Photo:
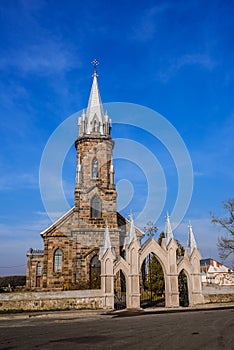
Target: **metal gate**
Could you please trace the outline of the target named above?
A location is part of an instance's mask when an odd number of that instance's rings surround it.
[[[188,289],[187,277],[184,271],[182,270],[179,275],[178,278],[179,296],[179,305],[185,307],[189,306],[189,302]]]
[[[114,299],[114,308],[117,310],[125,309],[126,307],[126,280],[124,275],[122,271],[120,269],[120,272],[115,276],[115,280]]]
[[[141,300],[140,304],[142,308],[155,307],[165,307],[165,284],[163,271],[161,265],[157,259],[154,254],[150,253],[146,258],[143,263],[141,268],[140,291]]]

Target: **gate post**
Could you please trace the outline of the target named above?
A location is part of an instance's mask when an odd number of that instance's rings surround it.
[[[192,285],[192,289],[191,294],[192,298],[191,303],[193,305],[200,304],[204,303],[204,297],[202,293],[202,287],[200,269],[200,262],[201,256],[197,248],[195,248],[190,258],[191,268],[192,274],[191,272]]]
[[[114,282],[113,263],[115,259],[116,259],[114,254],[113,254],[111,249],[107,249],[103,256],[101,256],[101,287],[103,298],[103,308],[108,309],[114,309]]]
[[[129,273],[128,278],[127,285],[128,285],[126,298],[127,304],[127,308],[131,308],[138,309],[140,308],[140,288],[139,267],[139,253],[140,247],[139,242],[138,240],[134,240],[127,248],[127,258],[130,268],[130,275]]]
[[[169,268],[168,270],[169,272],[165,278],[166,278],[167,288],[166,287],[167,292],[166,299],[166,307],[179,307],[179,300],[178,279],[177,265],[176,256],[176,251],[178,247],[174,239],[175,238],[172,238],[167,248],[168,250],[168,262]]]

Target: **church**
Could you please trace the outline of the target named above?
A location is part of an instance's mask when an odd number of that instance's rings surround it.
[[[116,192],[114,176],[114,166],[112,160],[112,154],[114,143],[110,135],[111,129],[111,120],[108,115],[104,114],[98,85],[98,75],[96,69],[98,62],[94,60],[93,80],[87,110],[83,112],[78,121],[79,136],[75,142],[76,152],[76,181],[74,195],[74,207],[48,228],[41,233],[44,243],[44,251],[30,249],[28,253],[27,276],[27,289],[41,288],[52,289],[56,288],[77,289],[100,288],[100,262],[98,258],[100,248],[103,244],[105,228],[108,224],[111,243],[117,257],[123,254],[123,247],[129,223],[116,209]],[[140,240],[142,233],[138,228],[137,233]]]
[[[129,308],[139,308],[141,304],[143,277],[142,271],[148,256],[152,253],[161,264],[165,285],[163,293],[165,297],[165,307],[179,307],[181,298],[180,283],[181,275],[186,282],[189,305],[193,305],[203,303],[200,269],[200,262],[201,256],[198,250],[191,225],[188,234],[188,244],[183,257],[177,258],[178,246],[172,231],[169,216],[166,217],[165,236],[160,245],[151,236],[142,244],[143,232],[135,226],[131,214],[129,220],[117,212],[116,201],[115,172],[112,157],[114,142],[111,137],[111,120],[107,113],[104,114],[98,84],[98,75],[96,69],[98,63],[95,59],[93,78],[87,109],[83,111],[78,120],[78,137],[75,142],[76,152],[76,178],[74,194],[74,206],[59,219],[41,233],[44,244],[44,250],[35,250],[31,248],[27,254],[27,268],[26,285],[27,289],[32,291],[81,290],[98,293],[102,308],[114,308],[117,289],[126,294],[125,306]]]

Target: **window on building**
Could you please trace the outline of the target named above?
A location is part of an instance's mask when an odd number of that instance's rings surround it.
[[[93,132],[98,132],[98,121],[95,119],[93,123]]]
[[[97,255],[96,255],[91,259],[90,264],[90,289],[100,289],[101,287],[101,265],[100,260],[99,260]]]
[[[54,254],[54,272],[58,272],[62,270],[62,251],[59,249],[57,249]]]
[[[101,201],[99,197],[99,196],[96,195],[92,198],[91,203],[91,218],[100,218],[102,217],[101,208]]]
[[[95,157],[92,162],[92,177],[94,178],[98,178],[98,162],[96,157]]]
[[[40,262],[38,262],[36,268],[36,275],[39,276],[41,275],[42,271],[42,266]]]

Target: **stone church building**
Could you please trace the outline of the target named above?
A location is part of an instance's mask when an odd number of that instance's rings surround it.
[[[177,245],[172,232],[169,217],[167,215],[165,231],[166,236],[163,240],[161,246],[151,237],[143,244],[141,243],[142,231],[134,226],[133,218],[127,219],[117,212],[116,205],[116,193],[112,155],[114,144],[110,134],[111,128],[111,121],[108,114],[104,114],[98,86],[96,67],[97,62],[94,62],[94,69],[93,80],[87,109],[80,116],[78,122],[79,136],[75,142],[76,152],[76,181],[74,195],[74,206],[58,220],[41,233],[44,244],[44,250],[36,250],[30,249],[27,254],[28,261],[26,285],[29,290],[45,291],[83,289],[100,289],[102,297],[102,307],[107,308],[114,308],[115,285],[116,276],[119,276],[119,288],[121,288],[121,274],[125,277],[126,307],[140,307],[141,267],[148,254],[153,253],[162,265],[165,282],[165,300],[166,306],[179,306],[179,296],[178,277],[182,270],[186,273],[188,284],[189,304],[191,305],[203,302],[201,291],[200,264],[200,257],[191,227],[189,229],[188,247],[182,260],[176,258]]]

